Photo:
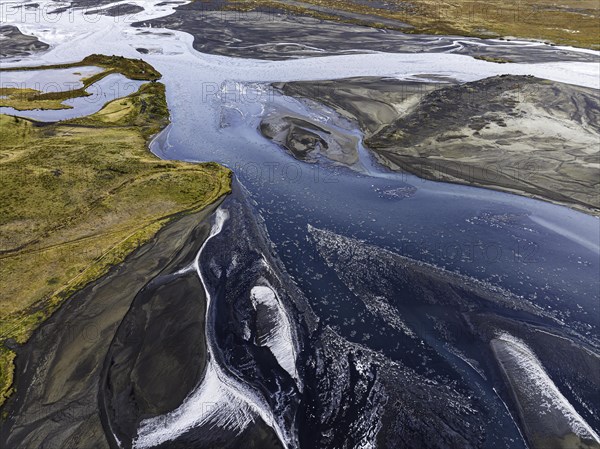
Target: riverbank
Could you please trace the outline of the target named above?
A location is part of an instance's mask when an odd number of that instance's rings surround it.
[[[362,0],[341,1],[337,0],[309,0],[299,1],[255,0],[245,1],[233,2],[233,4],[249,4],[256,8],[262,6],[300,12],[327,20],[330,15],[335,20],[382,28],[395,28],[411,33],[442,35],[455,35],[487,38],[507,36],[553,42],[551,43],[597,49],[600,45],[597,39],[599,10],[597,4],[591,1],[581,2],[570,0],[562,3],[558,6],[544,0],[539,0],[527,4],[503,2],[499,0],[483,2],[475,2],[464,0],[443,5],[431,0],[415,0],[408,2],[391,1],[369,2]]]
[[[0,332],[0,404],[11,394],[14,350],[27,341],[36,328],[79,290],[105,275],[112,267],[121,263],[132,252],[153,238],[160,229],[183,214],[195,213],[213,203],[230,191],[230,170],[213,163],[193,164],[160,160],[149,152],[147,146],[151,138],[169,123],[164,85],[157,83],[144,84],[135,94],[111,102],[92,116],[49,124],[3,115],[0,120],[5,140],[0,157],[2,176],[0,187],[5,194],[0,216],[0,300],[2,304]]]
[[[47,50],[49,45],[32,36],[21,33],[17,26],[10,25],[0,25],[0,35],[2,38],[2,45],[0,51],[0,57],[10,57],[12,58],[28,56],[36,52]]]
[[[375,155],[378,161],[393,170],[409,172],[425,179],[478,186],[543,199],[594,215],[600,215],[600,200],[598,196],[598,150],[600,106],[596,90],[522,76],[498,76],[459,85],[442,79],[439,83],[407,83],[391,79],[359,78],[333,81],[281,83],[274,85],[285,94],[309,102],[312,109],[328,107],[344,118],[355,122],[365,136],[364,143]],[[289,150],[301,146],[301,158],[298,151],[290,151],[297,158],[304,159],[314,151],[317,141],[321,155],[338,162],[358,161],[358,150],[347,147],[347,137],[308,117],[302,126],[292,122],[298,118],[287,117],[276,111],[262,121],[261,132]],[[283,129],[282,121],[291,123],[284,136],[273,134],[272,128]],[[346,148],[345,158],[339,157],[336,147]]]
[[[294,1],[262,0],[214,1],[192,2],[178,7],[173,15],[151,21],[152,26],[159,26],[186,31],[196,35],[200,41],[197,45],[220,46],[234,36],[230,50],[253,53],[257,50],[256,45],[262,41],[266,44],[281,43],[282,48],[293,51],[305,45],[300,51],[309,52],[321,43],[330,46],[322,36],[316,36],[305,30],[304,34],[295,32],[298,25],[313,28],[314,24],[329,37],[333,29],[343,30],[343,26],[356,28],[361,36],[370,28],[386,32],[399,31],[408,35],[445,35],[484,38],[528,39],[535,41],[593,49],[600,49],[600,44],[597,39],[599,10],[598,5],[590,1],[582,3],[571,0],[558,6],[541,0],[526,5],[519,3],[508,4],[498,1],[481,3],[461,0],[452,4],[440,4],[430,0],[414,0],[410,2],[367,2],[363,0],[342,1],[336,0],[316,0]],[[221,22],[219,40],[213,38],[215,22]],[[379,50],[381,38],[373,40],[371,50]],[[271,35],[272,39],[264,39],[264,35]],[[357,39],[348,34],[353,43]],[[301,40],[289,39],[302,36]],[[341,39],[339,45],[345,45]]]
[[[162,306],[167,310],[146,329],[149,337],[154,331],[163,332],[161,340],[146,339],[143,332],[137,334],[129,321],[143,310],[136,307],[153,295],[152,286],[190,264],[210,230],[210,216],[221,202],[222,198],[197,213],[185,215],[165,226],[152,238],[129,255],[124,262],[111,268],[108,273],[77,292],[53,315],[36,330],[28,342],[17,349],[16,392],[4,406],[5,419],[0,434],[0,439],[7,447],[52,446],[95,449],[112,447],[106,437],[103,422],[107,423],[106,416],[128,411],[126,404],[115,401],[115,407],[107,406],[106,395],[120,387],[118,374],[128,360],[114,360],[111,355],[118,353],[122,335],[127,334],[127,342],[138,356],[127,359],[137,368],[140,364],[148,368],[149,359],[143,357],[145,351],[135,352],[141,348],[152,349],[152,370],[125,374],[135,387],[135,396],[144,412],[145,403],[151,404],[157,413],[181,402],[198,380],[203,367],[201,346],[195,338],[195,332],[203,333],[202,312],[205,302],[203,288],[194,288],[191,296],[182,289],[164,289],[165,295],[156,295],[145,306],[155,312]],[[177,358],[177,354],[192,349],[198,356]],[[144,387],[153,386],[160,379],[163,388],[155,390]],[[114,370],[111,376],[112,384],[105,381],[110,367]],[[177,301],[185,301],[185,307],[177,307]],[[172,339],[177,340],[177,350],[171,345]]]
[[[53,315],[30,340],[45,351],[29,358],[19,352],[17,377],[44,378],[33,387],[18,383],[3,434],[2,446],[104,449],[119,439],[123,446],[183,448],[281,448],[280,439],[292,448],[388,447],[526,449],[527,433],[489,343],[500,331],[521,339],[540,361],[534,363],[552,378],[527,389],[536,396],[555,386],[586,424],[600,429],[595,394],[598,389],[598,280],[599,219],[562,207],[485,189],[425,181],[376,169],[358,173],[327,161],[310,166],[296,162],[256,132],[269,100],[252,94],[274,81],[323,80],[355,76],[392,76],[408,80],[469,82],[508,72],[598,87],[596,66],[570,60],[574,52],[550,46],[425,36],[415,42],[429,42],[423,54],[361,54],[272,63],[196,54],[190,35],[158,29],[134,30],[127,23],[103,17],[97,22],[70,21],[26,25],[54,48],[39,58],[49,64],[81,58],[91,52],[137,56],[136,49],[149,49],[143,56],[163,73],[174,123],[151,144],[153,153],[180,160],[217,160],[235,168],[241,186],[220,205],[209,240],[192,268],[184,261],[135,286],[136,294],[115,278],[90,286],[94,306],[73,310],[87,298],[75,296]],[[511,47],[511,61],[519,53],[532,64],[497,64],[451,53],[470,46]],[[207,359],[214,362],[175,410],[154,416],[173,405]],[[299,115],[322,118],[323,105],[303,109],[292,98],[272,96],[277,105],[294,104]],[[174,253],[148,251],[143,263],[166,267]],[[188,269],[195,269],[208,295],[206,322],[201,322],[204,299]],[[542,64],[529,53],[532,48],[544,48],[555,63]],[[171,12],[169,5],[159,12],[148,0],[142,21]],[[513,383],[528,387],[530,378],[509,368]],[[250,92],[242,102],[228,92],[239,87]],[[339,130],[361,137],[357,124]],[[263,428],[254,439],[241,429]],[[358,163],[370,162],[369,153],[361,150]],[[116,310],[101,303],[102,299],[119,302]],[[202,357],[205,342],[210,343],[210,357]],[[563,430],[551,424],[551,439]],[[393,106],[389,123],[399,118]],[[534,415],[548,408],[531,407]],[[196,340],[204,326],[205,339]],[[137,435],[131,433],[139,416]]]
[[[121,74],[131,80],[144,81],[157,81],[161,76],[154,68],[144,61],[115,56],[108,56],[95,54],[89,56],[78,62],[69,64],[60,64],[34,67],[14,68],[0,68],[0,72],[15,72],[66,69],[74,69],[91,66],[101,68],[100,72],[81,79],[81,87],[56,91],[57,86],[61,86],[57,83],[48,83],[49,91],[46,92],[30,88],[20,88],[12,87],[15,83],[8,83],[11,87],[0,85],[0,107],[11,107],[20,111],[35,109],[45,110],[50,109],[67,109],[72,107],[63,103],[66,100],[82,97],[88,97],[92,95],[87,89],[92,85],[112,74]],[[67,83],[62,87],[68,87]]]

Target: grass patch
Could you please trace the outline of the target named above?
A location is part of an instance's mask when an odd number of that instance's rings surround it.
[[[51,65],[21,68],[10,68],[0,69],[0,73],[4,71],[21,71],[44,70],[72,68],[88,66],[95,66],[103,68],[103,71],[81,80],[83,85],[81,88],[57,92],[42,92],[34,89],[0,88],[0,97],[6,97],[0,99],[0,106],[12,107],[17,110],[46,109],[67,109],[71,107],[62,103],[66,100],[73,98],[90,96],[86,89],[91,85],[99,81],[110,74],[119,73],[133,80],[157,81],[161,77],[160,73],[147,63],[141,60],[133,60],[118,56],[107,56],[94,54],[87,57],[81,61],[76,63]]]
[[[66,99],[38,99],[43,92],[33,89],[25,89],[0,87],[0,96],[6,98],[0,98],[0,107],[11,107],[17,110],[44,109],[68,109],[72,107],[61,103]]]
[[[13,352],[0,345],[0,405],[12,394],[13,390],[14,361],[16,354]]]
[[[192,164],[158,159],[147,150],[149,138],[168,123],[169,117],[163,84],[147,82],[136,93],[109,103],[100,111],[90,116],[48,125],[0,114],[2,141],[0,148],[0,188],[3,200],[0,204],[0,358],[0,405],[11,393],[14,353],[5,346],[7,340],[23,344],[35,329],[75,292],[103,275],[113,266],[120,263],[134,250],[152,238],[164,225],[180,215],[200,210],[230,191],[231,171],[215,163]]]

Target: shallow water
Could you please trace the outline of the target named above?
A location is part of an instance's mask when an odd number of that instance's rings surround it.
[[[91,66],[80,67],[64,69],[52,69],[40,70],[20,71],[0,72],[0,87],[5,88],[34,89],[43,93],[58,92],[80,88],[83,86],[82,79],[86,78],[103,71],[103,68]]]
[[[254,202],[256,209],[263,219],[276,252],[323,322],[353,342],[369,341],[368,346],[404,363],[411,363],[387,332],[372,320],[358,325],[360,304],[322,262],[309,241],[308,229],[310,225],[362,240],[378,247],[460,273],[514,293],[522,302],[547,312],[555,328],[567,327],[594,341],[598,330],[599,220],[559,206],[499,192],[422,180],[414,176],[393,174],[378,168],[362,155],[362,162],[371,173],[363,174],[325,162],[314,165],[297,162],[257,132],[258,123],[267,103],[284,101],[265,84],[240,82],[231,70],[215,80],[215,66],[201,74],[191,70],[203,64],[183,63],[163,66],[174,122],[152,145],[152,150],[161,157],[190,160],[216,160],[232,168]],[[234,62],[249,69],[239,68],[240,78],[274,80],[300,78],[325,78],[335,76],[381,73],[378,63],[368,67],[360,58],[346,58],[338,65],[334,59],[302,69],[302,63],[268,63],[270,74],[262,63]],[[463,365],[451,374],[441,365],[435,365],[439,375],[457,376],[472,385],[479,385],[481,398],[499,409],[504,406],[490,387],[468,363],[445,349],[416,311],[414,318],[405,318],[424,340],[453,364]],[[387,59],[375,59],[383,65],[394,66],[390,73],[407,80],[417,73],[436,73],[462,80],[470,80],[481,75],[466,65],[450,70],[446,69],[465,57],[449,58],[444,71],[427,54],[416,58],[400,55],[396,66]],[[492,425],[497,447],[517,435],[510,416],[499,414]],[[465,359],[480,357],[481,348],[462,345]],[[422,314],[444,318],[447,311],[422,309]],[[553,67],[547,67],[548,78],[559,77]],[[583,76],[574,76],[573,81],[581,83],[588,67],[582,66]],[[519,67],[514,72],[524,73],[531,69]],[[408,196],[393,194],[398,191],[412,193]],[[540,73],[545,73],[543,67],[532,67]],[[288,64],[299,69],[287,72]],[[165,59],[155,58],[159,66]],[[511,447],[520,447],[516,440]],[[193,80],[205,80],[198,85]]]
[[[189,108],[177,101],[177,93],[171,99],[179,104],[173,109],[173,124],[151,147],[161,157],[219,161],[231,167],[257,203],[257,207],[265,218],[272,240],[281,245],[280,256],[285,260],[289,257],[291,271],[303,272],[291,262],[303,248],[307,224],[319,225],[346,235],[361,238],[389,249],[497,284],[542,302],[567,304],[584,301],[591,312],[579,312],[589,321],[596,322],[598,282],[590,282],[598,269],[599,219],[566,208],[513,195],[476,188],[422,180],[412,175],[385,173],[381,176],[369,176],[329,164],[311,165],[297,162],[259,134],[256,129],[263,106],[260,101],[245,102],[222,95],[213,100],[217,112],[206,118],[206,103],[189,103]],[[399,199],[381,193],[406,188],[417,189],[410,198]],[[204,131],[203,138],[208,144],[196,146],[194,137],[201,125]],[[273,102],[276,94],[266,93],[260,99]],[[211,119],[217,121],[215,134],[208,132]],[[239,86],[232,92],[245,90]],[[185,95],[194,98],[193,91]]]
[[[54,110],[27,110],[23,111],[8,107],[0,107],[0,113],[5,114],[13,115],[43,122],[53,122],[87,116],[100,110],[103,106],[109,102],[135,93],[144,82],[144,81],[131,80],[121,74],[111,74],[87,87],[86,90],[90,95],[68,99],[62,102],[66,108]]]

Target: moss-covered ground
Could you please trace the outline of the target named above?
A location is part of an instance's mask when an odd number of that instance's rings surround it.
[[[68,64],[61,64],[37,67],[13,68],[5,68],[0,71],[22,71],[46,69],[57,69],[74,68],[88,66],[97,66],[104,70],[81,80],[83,85],[79,88],[55,92],[44,92],[33,89],[21,89],[10,87],[0,87],[0,106],[11,107],[17,110],[44,109],[66,109],[71,107],[63,104],[64,101],[73,98],[82,97],[92,95],[85,90],[90,86],[110,74],[119,73],[130,79],[137,80],[155,81],[160,78],[160,74],[149,64],[141,60],[135,60],[117,56],[109,56],[93,54],[79,62]]]
[[[105,274],[111,267],[123,261],[127,255],[154,236],[160,228],[179,215],[199,210],[230,191],[230,170],[213,163],[195,164],[161,160],[148,152],[148,140],[168,123],[169,117],[163,84],[151,82],[143,85],[137,93],[107,104],[101,111],[87,117],[47,125],[0,114],[0,190],[2,194],[0,205],[0,337],[0,405],[10,395],[13,376],[14,345],[25,343],[33,331],[76,291]],[[146,72],[141,75],[158,78],[159,74],[145,65],[120,60],[120,68],[108,68],[134,78],[139,67]],[[99,59],[81,61],[83,65],[100,65]]]

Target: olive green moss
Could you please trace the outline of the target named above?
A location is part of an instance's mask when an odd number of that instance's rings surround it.
[[[0,106],[12,107],[17,110],[40,109],[65,109],[71,107],[61,103],[65,100],[92,95],[85,91],[89,86],[99,81],[110,74],[119,73],[132,80],[155,81],[161,78],[160,73],[147,63],[141,60],[128,59],[120,56],[94,55],[89,56],[77,63],[61,64],[20,68],[10,68],[0,69],[0,73],[4,71],[22,71],[41,70],[62,69],[89,66],[96,66],[104,69],[103,71],[86,78],[82,79],[82,87],[58,92],[42,92],[32,89],[0,88],[0,96],[7,97],[0,99]]]
[[[132,95],[112,101],[91,116],[49,124],[45,124],[0,114],[2,141],[0,148],[0,188],[3,200],[0,204],[0,300],[3,305],[0,315],[0,405],[12,392],[15,353],[9,348],[26,342],[34,330],[78,290],[107,273],[110,268],[122,262],[129,254],[154,237],[159,230],[177,217],[200,210],[231,190],[231,171],[215,163],[196,164],[161,160],[147,150],[148,141],[170,122],[163,84],[149,81]],[[102,65],[131,77],[157,79],[161,75],[144,62],[93,55],[77,65]]]

